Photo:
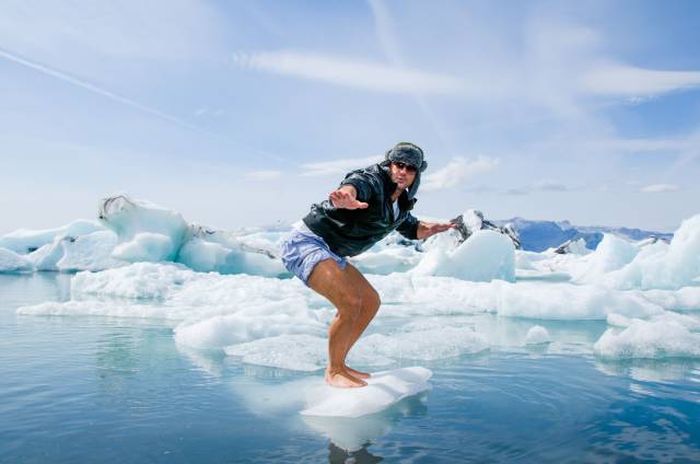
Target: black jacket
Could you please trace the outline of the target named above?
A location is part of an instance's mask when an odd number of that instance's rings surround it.
[[[391,197],[397,185],[392,181],[387,167],[380,164],[376,164],[364,169],[355,170],[346,175],[340,185],[353,185],[357,191],[357,200],[368,203],[368,208],[352,210],[337,209],[327,200],[311,206],[311,212],[302,219],[311,231],[323,238],[333,252],[341,256],[355,256],[367,250],[391,232],[397,229],[405,238],[417,239],[418,221],[410,212],[417,200],[409,197],[408,192],[404,191],[398,199],[399,215],[395,219]]]

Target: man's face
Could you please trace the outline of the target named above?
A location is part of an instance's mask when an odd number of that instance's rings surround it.
[[[416,175],[416,168],[410,165],[404,163],[398,162],[392,162],[390,165],[391,177],[392,181],[397,184],[397,188],[404,189],[409,188],[415,179]]]

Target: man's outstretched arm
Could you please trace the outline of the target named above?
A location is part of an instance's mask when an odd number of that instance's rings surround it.
[[[329,200],[334,207],[341,209],[363,209],[368,207],[368,203],[357,200],[357,189],[352,185],[347,184],[334,191],[329,194]]]
[[[429,237],[438,233],[446,231],[452,228],[457,228],[456,224],[450,223],[434,223],[422,221],[418,221],[417,238],[420,239],[425,239]]]

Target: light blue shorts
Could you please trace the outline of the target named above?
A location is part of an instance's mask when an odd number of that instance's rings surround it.
[[[286,269],[303,281],[308,287],[308,280],[314,268],[319,262],[328,259],[334,259],[343,270],[347,265],[347,260],[331,251],[325,241],[320,237],[310,232],[305,232],[297,229],[293,229],[289,236],[284,241],[281,248],[282,254],[282,261]]]

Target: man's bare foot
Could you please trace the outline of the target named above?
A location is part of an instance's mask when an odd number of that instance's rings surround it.
[[[354,369],[347,366],[344,366],[345,370],[346,370],[353,376],[359,379],[367,379],[371,377],[371,374]]]
[[[333,387],[342,388],[358,388],[363,387],[367,385],[367,383],[360,379],[356,378],[350,374],[346,371],[332,371],[326,370],[325,377],[326,383]]]

